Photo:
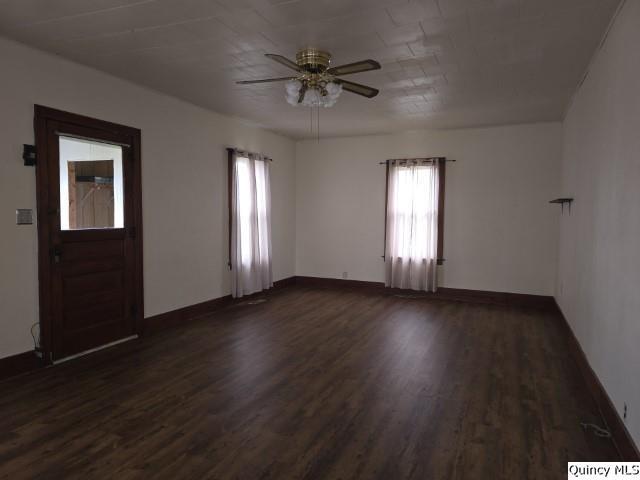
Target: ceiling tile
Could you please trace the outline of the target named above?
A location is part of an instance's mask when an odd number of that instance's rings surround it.
[[[350,75],[350,80],[380,88],[380,95],[370,100],[345,92],[336,106],[324,112],[322,134],[333,135],[386,132],[404,129],[458,127],[559,119],[620,0],[55,0],[0,0],[0,34],[94,67],[213,110],[239,117],[292,136],[309,136],[308,110],[291,108],[284,100],[282,84],[236,85],[237,80],[284,76],[292,71],[266,58],[264,53],[278,53],[294,59],[298,49],[311,46],[330,50],[334,65],[370,58],[381,62],[382,70]]]
[[[403,44],[410,44],[422,40],[425,35],[420,24],[418,23],[415,23],[384,30],[380,32],[380,36],[384,42],[386,46],[395,46]]]
[[[435,0],[414,0],[407,3],[399,4],[387,8],[387,11],[392,20],[398,25],[411,24],[421,20],[439,18],[441,17],[440,12]]]

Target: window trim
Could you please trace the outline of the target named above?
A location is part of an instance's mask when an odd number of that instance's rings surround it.
[[[446,157],[437,157],[432,160],[437,161],[439,189],[438,204],[438,227],[437,250],[437,265],[443,265],[445,258],[443,257],[444,243],[444,223],[445,201],[446,167]],[[385,164],[386,171],[385,178],[385,199],[384,222],[384,238],[382,259],[386,260],[387,219],[388,217],[388,193],[389,171],[389,160]]]

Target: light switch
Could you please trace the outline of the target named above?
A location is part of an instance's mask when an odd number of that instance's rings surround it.
[[[29,225],[33,224],[33,209],[16,209],[16,225]]]

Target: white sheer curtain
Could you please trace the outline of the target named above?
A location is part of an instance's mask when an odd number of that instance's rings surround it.
[[[439,170],[437,161],[390,161],[388,173],[385,263],[385,284],[389,287],[418,290],[435,291],[437,287],[436,280],[438,229]]]
[[[261,156],[236,152],[232,155],[231,168],[231,236],[230,253],[232,285],[232,297],[239,297],[269,288],[273,285],[272,276],[270,171],[270,162]]]

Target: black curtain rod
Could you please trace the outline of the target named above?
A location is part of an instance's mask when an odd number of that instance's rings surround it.
[[[240,149],[235,148],[231,147],[227,147],[226,150],[230,153],[236,152],[237,153],[242,153],[246,154],[253,155],[261,156],[263,160],[271,161],[272,163],[273,159],[272,158],[259,154],[257,154]]]
[[[399,162],[422,161],[445,160],[443,161],[450,162],[454,162],[457,160],[453,159],[448,159],[445,157],[429,157],[425,158],[417,158],[395,159],[390,159],[385,161],[379,162],[380,166],[394,161]]]

